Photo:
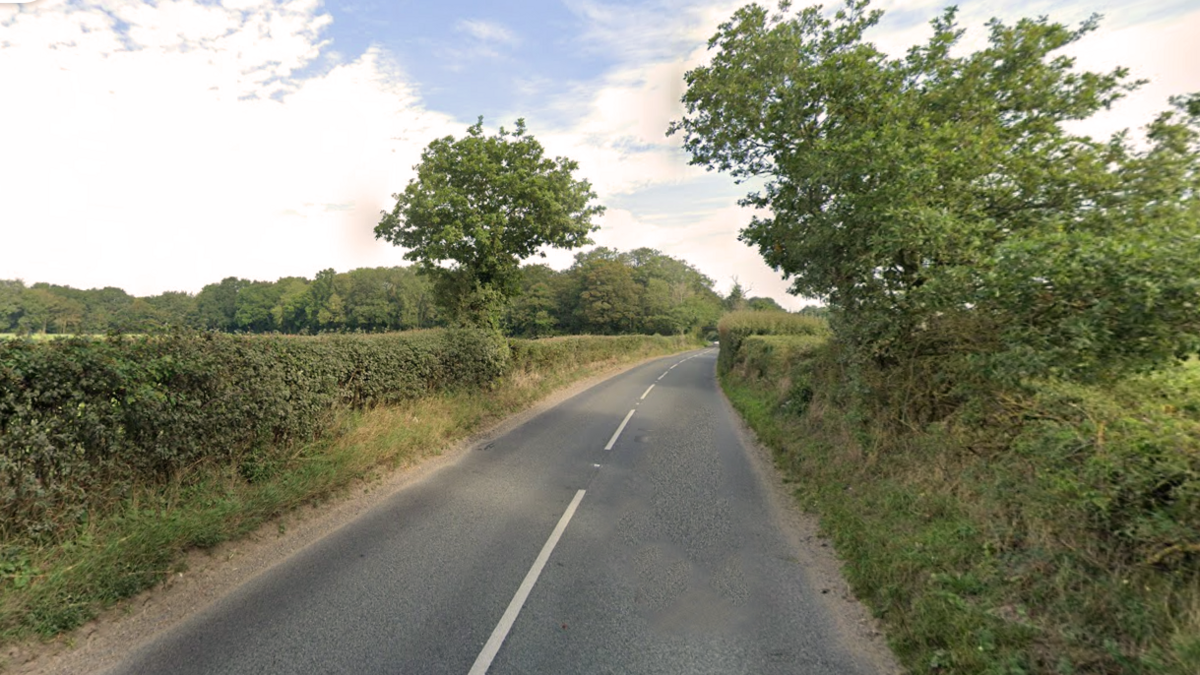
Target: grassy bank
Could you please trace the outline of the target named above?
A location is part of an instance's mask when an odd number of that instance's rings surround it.
[[[1200,366],[1196,364],[1094,388],[1045,380],[961,409],[956,415],[925,427],[907,423],[874,396],[870,373],[848,369],[834,344],[802,335],[768,335],[746,337],[736,354],[721,355],[729,364],[721,382],[734,405],[770,447],[804,507],[816,513],[846,564],[845,572],[855,592],[882,620],[892,648],[913,673],[1156,673],[1190,675],[1200,670]]]
[[[334,407],[319,438],[258,454],[271,459],[248,468],[244,457],[222,459],[220,452],[174,472],[168,480],[133,486],[126,494],[91,506],[72,528],[57,532],[53,541],[39,541],[36,536],[8,537],[0,544],[0,643],[39,635],[49,637],[78,626],[104,608],[153,585],[175,570],[188,549],[207,548],[246,534],[276,516],[302,505],[334,496],[365,477],[418,461],[528,406],[558,388],[614,366],[696,347],[683,339],[636,337],[603,338],[581,337],[539,341],[514,341],[507,373],[488,386],[451,386],[423,396],[374,405]]]

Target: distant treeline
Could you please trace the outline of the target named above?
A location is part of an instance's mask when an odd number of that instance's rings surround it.
[[[20,280],[0,280],[0,333],[52,334],[150,333],[177,326],[226,332],[308,334],[335,332],[383,332],[435,327],[445,324],[434,301],[432,282],[411,267],[361,268],[343,274],[326,268],[312,278],[285,277],[272,282],[229,277],[205,286],[199,293],[171,292],[138,298],[116,287],[85,290],[47,283],[26,284]],[[772,298],[747,298],[739,284],[724,298],[713,290],[714,281],[683,261],[644,247],[626,253],[601,247],[576,256],[571,268],[560,272],[542,264],[523,267],[522,294],[507,307],[504,319],[505,332],[522,338],[566,334],[646,334],[713,333],[721,314],[732,309],[782,309]]]

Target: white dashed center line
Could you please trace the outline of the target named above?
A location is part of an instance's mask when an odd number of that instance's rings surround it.
[[[506,637],[545,565],[574,514],[586,491],[581,489],[576,494],[543,547],[491,635],[467,675],[484,675],[487,671]]]
[[[635,411],[631,409],[610,439],[604,448],[604,450],[611,450],[617,440]]]

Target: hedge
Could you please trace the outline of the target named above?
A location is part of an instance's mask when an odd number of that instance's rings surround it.
[[[682,350],[689,342],[688,338],[678,337],[625,335],[621,336],[568,336],[535,340],[521,339],[510,339],[513,368],[528,372],[545,372],[572,367],[582,364],[612,360],[632,354],[642,353],[647,355],[660,353],[663,343],[672,343]]]
[[[86,518],[89,505],[126,494],[135,482],[165,481],[190,464],[211,460],[240,462],[249,480],[264,453],[281,451],[319,436],[338,407],[359,407],[418,397],[446,388],[489,385],[510,369],[509,351],[503,340],[485,332],[432,330],[396,334],[306,337],[249,337],[207,333],[175,334],[149,337],[73,338],[42,342],[9,339],[0,343],[0,534],[6,539],[29,536],[48,539],[69,520]]]
[[[777,311],[740,311],[728,314],[719,322],[718,329],[721,348],[718,363],[720,372],[727,373],[733,368],[736,359],[744,357],[742,346],[747,337],[759,335],[784,336],[810,336],[823,339],[829,335],[828,322],[821,318],[794,314]]]

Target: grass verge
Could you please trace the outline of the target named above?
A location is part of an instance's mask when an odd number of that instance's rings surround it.
[[[734,406],[770,449],[802,507],[820,516],[822,531],[834,542],[853,590],[881,620],[895,654],[910,672],[970,674],[1073,673],[1193,675],[1200,671],[1200,547],[1192,527],[1200,499],[1192,490],[1200,432],[1200,369],[1195,366],[1128,382],[1108,390],[1045,383],[1031,399],[1011,403],[1007,429],[996,416],[921,429],[895,429],[877,412],[857,406],[829,349],[774,341],[759,346],[776,354],[747,359],[722,377],[722,386]],[[1000,450],[978,440],[1009,439]]]
[[[249,533],[271,519],[303,505],[334,497],[368,476],[417,462],[535,403],[555,390],[608,369],[698,346],[682,339],[650,338],[638,341],[625,338],[619,350],[602,345],[603,338],[580,338],[598,343],[579,351],[571,366],[519,367],[491,388],[450,391],[399,404],[337,412],[333,428],[321,440],[298,447],[291,455],[248,471],[245,465],[202,464],[191,468],[166,485],[136,489],[124,499],[90,515],[70,538],[51,547],[8,542],[0,546],[0,646],[37,636],[50,638],[75,628],[116,603],[154,585],[177,569],[189,549],[209,548]]]

